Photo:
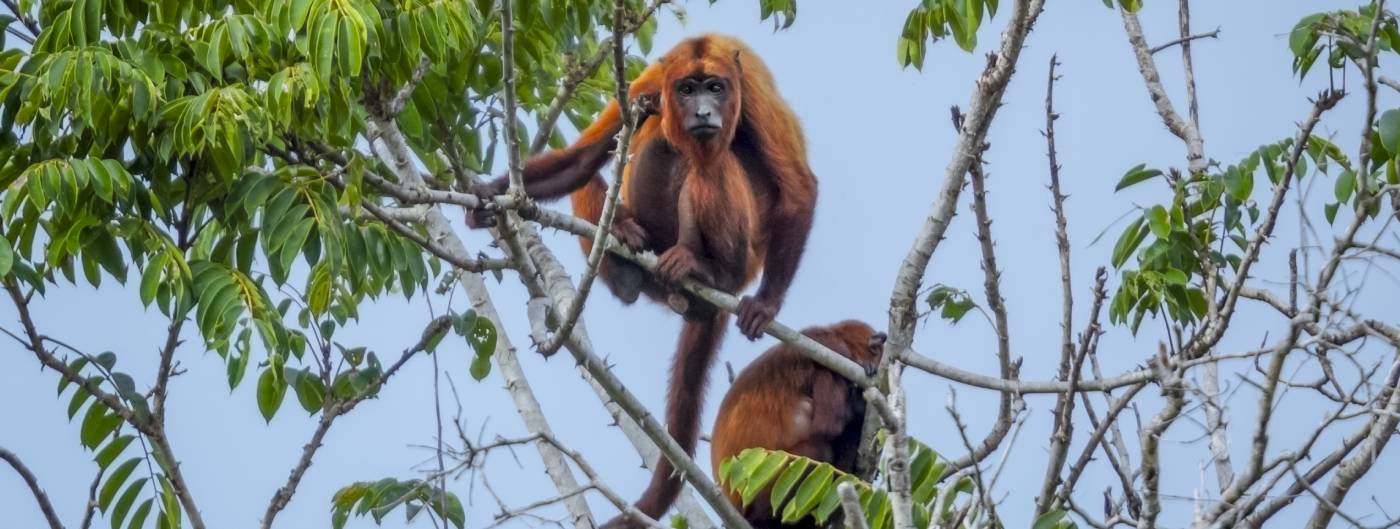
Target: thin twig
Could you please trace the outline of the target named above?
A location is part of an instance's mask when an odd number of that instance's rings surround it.
[[[1150,53],[1154,55],[1159,52],[1177,45],[1189,46],[1189,42],[1196,40],[1209,38],[1213,39],[1218,38],[1221,31],[1219,27],[1215,30],[1210,32],[1192,35],[1180,38],[1155,46],[1150,49]]]

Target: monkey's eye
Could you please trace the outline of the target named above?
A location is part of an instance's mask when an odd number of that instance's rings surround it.
[[[677,88],[678,92],[685,95],[691,95],[694,91],[694,87],[689,84],[682,84]]]
[[[716,82],[708,84],[708,89],[711,93],[718,94],[722,92],[724,88],[722,84]]]

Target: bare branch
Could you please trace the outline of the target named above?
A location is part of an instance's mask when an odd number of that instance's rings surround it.
[[[403,137],[392,120],[380,117],[369,120],[370,129],[367,137],[378,155],[405,186],[393,186],[410,194],[420,194],[428,191],[411,161],[412,153]],[[537,434],[550,434],[550,428],[518,362],[507,333],[498,333],[497,347],[493,355],[521,417],[528,430]],[[438,241],[444,252],[455,257],[451,262],[469,258],[467,249],[439,208],[433,207],[425,214],[424,223],[430,241]],[[459,274],[459,279],[479,316],[487,317],[498,330],[504,328],[480,274],[475,272]],[[579,486],[561,453],[547,443],[535,443],[547,472],[561,494],[576,490]],[[565,505],[576,525],[582,529],[590,529],[592,517],[584,498],[574,497],[565,501]],[[404,202],[403,197],[395,196]]]
[[[502,34],[503,93],[504,115],[504,133],[506,138],[509,169],[509,195],[516,197],[524,197],[524,186],[520,151],[517,139],[517,112],[514,59],[514,26],[511,1],[500,2],[500,18]]]
[[[32,492],[39,507],[51,529],[64,529],[47,495],[38,482],[37,478],[33,473],[22,461],[17,455],[1,446],[0,448],[0,459],[8,463],[20,476]]]
[[[884,449],[887,457],[886,466],[886,478],[889,484],[889,500],[895,529],[914,529],[911,466],[907,428],[906,397],[900,381],[902,370],[894,365],[888,372],[888,395],[885,400],[888,404],[886,423],[888,432]]]
[[[387,104],[387,114],[391,116],[397,116],[401,113],[415,89],[422,81],[431,65],[429,58],[425,55],[419,61],[413,70],[409,80],[399,89],[391,100]]]
[[[623,127],[619,135],[613,177],[608,185],[599,223],[591,245],[586,268],[577,286],[577,294],[562,312],[563,318],[553,338],[539,346],[539,352],[546,357],[553,355],[562,345],[577,323],[590,293],[606,252],[621,190],[632,137],[637,127],[640,111],[628,101],[629,84],[626,78],[625,52],[623,47],[624,27],[623,20],[626,14],[626,4],[624,0],[616,0],[613,19],[613,63],[616,82],[616,94]]]
[[[93,520],[99,507],[98,496],[99,487],[107,469],[100,466],[89,487],[88,499],[84,509],[84,516],[80,528],[87,529],[90,527]]]
[[[1400,350],[1397,350],[1397,356],[1386,381],[1385,392],[1389,393],[1384,409],[1385,413],[1375,415],[1370,422],[1370,431],[1354,455],[1341,462],[1325,493],[1319,500],[1319,505],[1314,511],[1307,526],[1310,529],[1322,529],[1326,527],[1337,512],[1335,506],[1341,505],[1353,485],[1371,469],[1400,424],[1400,391],[1395,390],[1400,379]],[[1307,483],[1303,479],[1297,483]]]
[[[1205,172],[1207,162],[1204,152],[1204,144],[1196,127],[1182,118],[1175,110],[1167,94],[1136,14],[1120,7],[1120,11],[1129,42],[1135,53],[1140,72],[1159,115],[1168,129],[1186,143],[1188,166],[1193,174]],[[1183,42],[1183,47],[1189,45]]]
[[[917,291],[927,268],[954,214],[965,176],[976,160],[1019,57],[1027,36],[1044,6],[1044,0],[1017,0],[997,52],[991,56],[987,67],[975,85],[961,129],[937,196],[922,228],[913,243],[899,270],[891,297],[889,315],[889,335],[882,364],[884,368],[911,345],[918,312],[916,308]]]
[[[1156,519],[1161,510],[1159,494],[1161,468],[1159,460],[1158,449],[1162,436],[1180,414],[1184,405],[1184,394],[1180,377],[1169,364],[1165,345],[1160,345],[1158,355],[1153,365],[1159,371],[1166,403],[1141,434],[1142,456],[1141,470],[1144,502],[1143,511],[1137,522],[1138,529],[1151,529],[1156,527]]]
[[[1207,428],[1210,433],[1209,445],[1216,474],[1218,489],[1223,492],[1229,487],[1234,478],[1233,467],[1229,453],[1228,424],[1227,417],[1223,414],[1224,407],[1221,401],[1218,370],[1218,364],[1207,364],[1203,370],[1202,379],[1203,405],[1206,417]]]
[[[842,481],[837,486],[837,491],[840,497],[842,507],[847,529],[869,529],[865,514],[861,506],[860,500],[854,487],[850,482]]]
[[[1218,28],[1215,30],[1207,33],[1195,34],[1173,40],[1153,47],[1149,50],[1152,55],[1177,45],[1189,46],[1189,42],[1196,40],[1209,38],[1213,39],[1218,38],[1221,30]]]

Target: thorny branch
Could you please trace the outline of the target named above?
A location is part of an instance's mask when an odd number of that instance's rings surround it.
[[[640,106],[631,104],[628,98],[629,86],[626,76],[623,41],[626,6],[624,0],[617,0],[614,12],[614,24],[612,41],[614,74],[616,81],[615,97],[619,106],[623,128],[619,134],[613,176],[607,187],[606,195],[598,226],[591,245],[586,268],[577,286],[577,294],[563,312],[563,318],[552,338],[539,345],[539,353],[549,357],[561,347],[578,322],[600,269],[616,214],[632,137],[638,125]]]
[[[38,479],[16,454],[0,446],[0,458],[10,465],[20,476],[32,493],[39,508],[43,514],[51,529],[64,529],[46,493],[39,483]]]

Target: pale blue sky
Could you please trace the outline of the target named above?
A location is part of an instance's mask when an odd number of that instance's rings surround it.
[[[784,95],[802,119],[821,193],[812,240],[780,320],[797,327],[861,317],[883,328],[893,276],[928,210],[954,142],[948,108],[965,102],[1008,13],[1000,13],[981,34],[981,47],[971,55],[944,41],[931,47],[923,72],[898,67],[894,44],[912,2],[801,2],[796,24],[781,33],[759,20],[755,0],[724,0],[715,5],[690,1],[685,27],[663,15],[653,55],[696,31],[722,31],[742,37],[768,62]],[[989,189],[1015,354],[1025,358],[1024,378],[1050,379],[1058,361],[1059,291],[1042,130],[1047,61],[1058,52],[1064,78],[1057,86],[1058,136],[1074,257],[1077,329],[1082,327],[1094,268],[1106,262],[1112,239],[1089,245],[1094,236],[1132,208],[1162,196],[1148,185],[1113,195],[1113,184],[1132,165],[1184,166],[1184,148],[1160,123],[1142,86],[1117,14],[1095,0],[1051,2],[1032,35],[990,136]],[[169,431],[206,521],[218,528],[254,526],[316,424],[290,402],[268,427],[256,411],[251,382],[229,395],[220,358],[200,352],[198,337],[188,332],[178,360],[190,372],[173,380]],[[1192,8],[1198,32],[1222,27],[1221,40],[1200,41],[1194,49],[1207,156],[1231,164],[1260,145],[1291,136],[1311,105],[1305,100],[1327,84],[1322,68],[1301,85],[1290,73],[1286,34],[1302,15],[1353,2],[1257,1],[1197,1]],[[279,519],[279,527],[327,527],[331,493],[352,481],[414,476],[434,433],[431,362],[424,357],[411,362],[376,399],[338,420],[292,503]],[[0,445],[20,454],[39,476],[65,522],[76,527],[94,468],[64,413],[68,400],[54,398],[55,375],[40,371],[32,355],[11,343],[0,356]],[[142,310],[135,293],[111,286],[96,291],[84,285],[56,288],[35,307],[42,331],[94,352],[112,349],[130,374],[152,374],[165,322],[155,310]],[[522,350],[525,368],[559,437],[582,452],[624,496],[634,497],[647,482],[636,456],[564,356],[549,362]],[[586,310],[590,335],[639,398],[659,410],[663,397],[662,379],[680,321],[658,306],[624,307],[600,290]],[[1049,398],[1030,398],[1031,414],[997,491],[1010,497],[1000,510],[1008,527],[1027,527],[1049,437]],[[443,368],[456,379],[470,431],[512,437],[524,432],[498,376],[471,383],[464,346],[442,347]],[[433,309],[392,296],[361,308],[362,323],[336,336],[391,356],[414,341]],[[955,327],[936,320],[920,327],[915,348],[974,372],[994,373],[994,336],[976,313]],[[1206,453],[1194,423],[1177,423],[1164,446],[1165,523],[1180,527],[1190,514],[1189,498],[1203,478],[1198,468]],[[947,382],[913,371],[907,377],[913,434],[941,451],[960,455],[962,445],[947,427]],[[965,288],[981,301],[981,274],[970,214],[963,204],[925,279]],[[532,449],[520,449],[518,465],[506,452],[495,455],[486,471],[495,490],[512,506],[554,495]],[[1124,329],[1112,327],[1100,346],[1107,373],[1131,369],[1155,349],[1161,323],[1153,322],[1136,339]],[[43,523],[27,491],[9,469],[0,469],[0,528],[30,528]],[[1392,449],[1345,504],[1358,513],[1377,512],[1369,496],[1398,505],[1397,491],[1381,485],[1400,468]],[[1279,317],[1249,308],[1222,345],[1223,350],[1247,349],[1280,332]],[[1273,441],[1289,447],[1322,416],[1318,403],[1286,398]],[[510,277],[492,290],[516,344],[527,343],[523,289]],[[958,403],[978,439],[995,416],[995,394],[962,387]],[[1353,95],[1320,128],[1353,153],[1362,102]],[[1174,38],[1176,2],[1149,0],[1141,16],[1151,44]],[[463,479],[451,485],[468,504],[469,527],[486,526],[498,509],[481,485]],[[1380,318],[1393,314],[1396,278],[1376,273],[1363,306]],[[1234,452],[1245,454],[1255,399],[1249,390],[1234,398]],[[774,342],[769,337],[752,344],[731,333],[721,356],[737,368]],[[1170,93],[1183,106],[1178,52],[1157,57]],[[1096,506],[1109,471],[1094,466],[1077,496]],[[1296,235],[1297,217],[1290,213],[1280,222],[1286,237],[1264,253],[1277,264]],[[575,274],[583,267],[574,242],[558,234],[547,234]],[[706,428],[727,382],[718,368],[706,413]],[[1295,506],[1275,522],[1294,527],[1307,512]],[[1282,266],[1266,265],[1258,272],[1270,281],[1286,278]],[[1155,389],[1146,390],[1140,414],[1155,412]],[[0,325],[14,326],[14,308],[0,305]],[[613,510],[594,497],[595,515],[607,518]],[[472,249],[483,248],[483,236],[469,234]],[[1382,109],[1397,101],[1382,91]],[[397,512],[384,527],[402,526]],[[348,526],[373,527],[367,518]],[[1317,191],[1330,195],[1329,179]]]

